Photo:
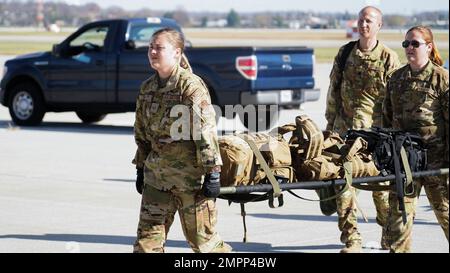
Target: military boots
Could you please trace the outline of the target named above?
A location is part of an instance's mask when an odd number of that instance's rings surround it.
[[[381,245],[381,249],[384,250],[388,250],[390,249],[390,245],[388,241],[388,238],[386,233],[386,229],[383,227],[382,235],[380,245]]]
[[[340,253],[361,253],[362,248],[361,241],[359,240],[350,240],[352,241],[347,241],[344,248],[342,249],[341,249]]]
[[[228,244],[224,242],[222,242],[222,243],[215,247],[211,252],[212,253],[230,253],[232,251],[232,247]]]

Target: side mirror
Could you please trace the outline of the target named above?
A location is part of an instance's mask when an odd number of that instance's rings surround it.
[[[125,43],[125,49],[133,50],[136,49],[136,45],[134,41],[135,40],[127,40]]]
[[[67,46],[65,46],[62,44],[54,44],[52,48],[52,55],[54,55],[56,57],[60,57],[64,58],[67,57],[69,52]]]
[[[58,44],[53,44],[52,49],[52,55],[57,56],[57,58],[60,54],[60,45]]]

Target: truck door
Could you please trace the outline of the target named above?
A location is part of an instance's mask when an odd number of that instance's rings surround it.
[[[144,19],[130,19],[127,28],[125,40],[126,42],[119,58],[119,65],[117,89],[118,93],[118,102],[130,104],[135,104],[139,89],[143,81],[147,79],[155,73],[153,69],[150,66],[147,55],[149,43],[153,33],[164,27],[168,27],[181,31],[180,27],[173,21],[165,19],[155,18],[148,18]]]
[[[50,61],[49,80],[49,87],[51,94],[51,101],[58,103],[106,103],[106,59],[107,49],[105,46],[110,26],[99,24],[86,28],[66,42],[60,49],[57,55],[53,55]]]
[[[135,103],[139,92],[139,88],[142,82],[150,77],[154,72],[150,66],[147,55],[149,42],[153,33],[162,27],[160,24],[151,24],[144,22],[131,22],[128,27],[126,40],[133,45],[128,44],[121,53],[119,62],[120,64],[120,68],[118,72],[119,81],[118,82],[118,101],[122,103]]]

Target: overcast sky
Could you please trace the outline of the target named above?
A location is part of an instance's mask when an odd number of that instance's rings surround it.
[[[74,4],[83,4],[89,2],[94,2],[103,7],[107,7],[113,5],[119,6],[127,10],[136,10],[145,7],[154,10],[173,10],[179,7],[183,7],[186,11],[211,11],[226,12],[233,8],[238,12],[267,11],[293,11],[298,10],[302,11],[343,12],[347,11],[351,13],[356,13],[364,6],[368,4],[377,6],[386,14],[398,13],[403,14],[411,14],[417,12],[425,11],[448,10],[449,6],[448,0],[348,0],[247,0],[130,0],[126,1],[122,0],[53,0],[56,1],[63,1]]]

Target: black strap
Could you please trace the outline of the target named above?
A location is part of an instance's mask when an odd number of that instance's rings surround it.
[[[243,242],[246,243],[247,241],[247,230],[245,218],[246,214],[245,207],[245,203],[240,203],[241,213],[241,214],[243,221],[244,233]]]
[[[349,56],[355,45],[358,41],[352,41],[343,46],[344,47],[342,53],[336,61],[337,61],[337,65],[339,70],[339,77],[337,77],[337,81],[334,83],[336,87],[340,90],[343,79],[343,74],[347,60]],[[342,96],[338,94],[336,98],[337,112],[339,112],[342,110],[341,107],[342,102],[340,101],[341,97]]]
[[[351,52],[358,41],[351,41],[345,45],[342,53],[339,59],[338,60],[338,66],[340,70],[340,74],[341,73],[344,71],[347,60]]]
[[[269,197],[269,199],[268,203],[270,208],[275,208],[282,207],[284,205],[284,201],[282,193],[281,195],[277,197],[278,202],[278,206],[276,207],[274,204],[274,197],[272,193]]]
[[[231,202],[238,203],[256,202],[268,200],[270,198],[271,192],[266,192],[268,193],[260,194],[251,194],[253,193],[245,194],[232,194],[220,195],[217,197],[221,199],[228,200],[230,204]]]
[[[359,184],[357,185],[353,185],[353,187],[361,190],[370,191],[382,191],[395,190],[395,188],[391,185],[377,185],[379,184],[373,185],[367,185]]]

